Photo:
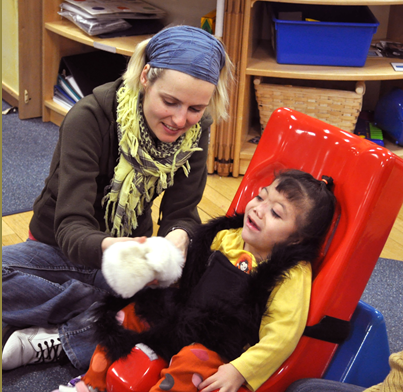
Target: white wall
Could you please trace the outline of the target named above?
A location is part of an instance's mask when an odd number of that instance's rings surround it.
[[[168,15],[165,20],[166,24],[187,24],[196,27],[200,27],[201,21],[201,17],[213,10],[216,9],[216,0],[164,0],[166,1],[158,0],[144,0],[149,3],[166,11]]]
[[[380,24],[375,35],[374,35],[373,39],[385,39],[387,35],[387,30],[390,10],[390,6],[381,6],[377,5],[379,6],[371,6],[369,7],[372,12],[379,22]]]
[[[18,0],[2,0],[2,81],[6,86],[17,94],[19,90],[18,75],[19,75],[18,62]]]

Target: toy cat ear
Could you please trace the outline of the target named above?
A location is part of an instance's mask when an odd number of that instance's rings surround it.
[[[148,284],[156,279],[159,287],[167,287],[175,282],[180,278],[185,261],[182,252],[168,240],[162,237],[152,237],[147,239],[144,243],[139,243],[135,241],[118,242],[110,246],[103,254],[102,272],[109,286],[118,294],[125,298],[131,297],[146,286]]]
[[[180,278],[185,261],[183,254],[176,246],[164,237],[152,237],[147,240],[150,250],[146,257],[149,264],[155,269],[155,277],[158,281],[160,287],[166,287],[176,282]]]
[[[154,279],[154,269],[148,263],[146,257],[149,250],[147,243],[141,244],[134,241],[129,241],[125,242],[119,242],[112,245],[103,253],[102,272],[109,286],[118,294],[124,298],[128,298],[132,296],[144,287],[148,283]]]

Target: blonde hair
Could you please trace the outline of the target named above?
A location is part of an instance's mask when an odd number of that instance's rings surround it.
[[[225,66],[221,69],[218,82],[211,99],[209,105],[206,110],[217,122],[228,119],[229,93],[230,86],[234,82],[233,71],[234,67],[227,53],[225,53]],[[144,88],[140,81],[140,76],[146,64],[146,47],[150,39],[146,39],[137,45],[130,60],[126,71],[123,76],[124,81],[129,88],[135,91],[139,91],[144,93]],[[151,67],[147,74],[148,81],[152,84],[164,73],[165,69]]]

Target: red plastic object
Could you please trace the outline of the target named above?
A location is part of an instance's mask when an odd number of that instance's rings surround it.
[[[334,178],[335,185],[334,192],[338,202],[338,212],[335,218],[334,230],[323,250],[323,257],[313,266],[314,274],[310,310],[307,324],[311,326],[316,324],[326,315],[346,320],[350,320],[374,268],[403,202],[403,160],[386,149],[352,134],[291,109],[281,108],[273,113],[265,129],[258,146],[229,209],[228,216],[235,211],[242,212],[249,200],[257,194],[259,187],[268,185],[272,180],[274,171],[285,168],[295,168],[309,172],[317,178],[326,175]],[[295,351],[270,379],[259,388],[259,392],[284,391],[292,382],[302,378],[313,377],[322,377],[336,349],[337,345],[306,337],[302,337]]]
[[[159,357],[151,357],[142,350],[137,347],[135,347],[127,357],[114,362],[107,372],[106,384],[107,384],[107,392],[147,392],[159,381],[161,370],[167,367],[168,365],[166,361]]]
[[[333,176],[335,183],[335,194],[338,201],[338,210],[334,225],[335,229],[331,234],[323,252],[323,257],[313,266],[314,277],[308,325],[315,325],[326,315],[346,320],[351,319],[403,202],[403,160],[382,147],[294,110],[282,108],[272,114],[253,157],[228,212],[230,216],[235,210],[242,213],[248,201],[258,193],[259,187],[269,185],[276,170],[287,168],[296,168],[309,172],[319,179],[321,175]],[[337,345],[306,337],[302,337],[296,349],[270,379],[259,388],[258,392],[282,392],[293,382],[301,378],[322,377],[337,347]],[[146,392],[158,382],[160,370],[168,365],[160,359],[153,362],[140,350],[134,349],[127,359],[116,361],[107,372],[107,392]]]

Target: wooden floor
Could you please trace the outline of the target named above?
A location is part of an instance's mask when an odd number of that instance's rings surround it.
[[[229,177],[221,177],[217,175],[209,175],[203,198],[199,205],[199,211],[202,221],[205,222],[211,218],[225,214],[231,202],[242,179],[242,176],[237,178]],[[2,217],[2,242],[3,246],[17,243],[25,241],[27,237],[28,225],[33,212],[26,212],[24,213]],[[403,261],[403,207],[402,207],[393,227],[382,253],[381,257],[400,260]],[[153,215],[154,222],[157,220],[158,208],[154,208]],[[158,207],[161,199],[156,199],[155,203]]]

